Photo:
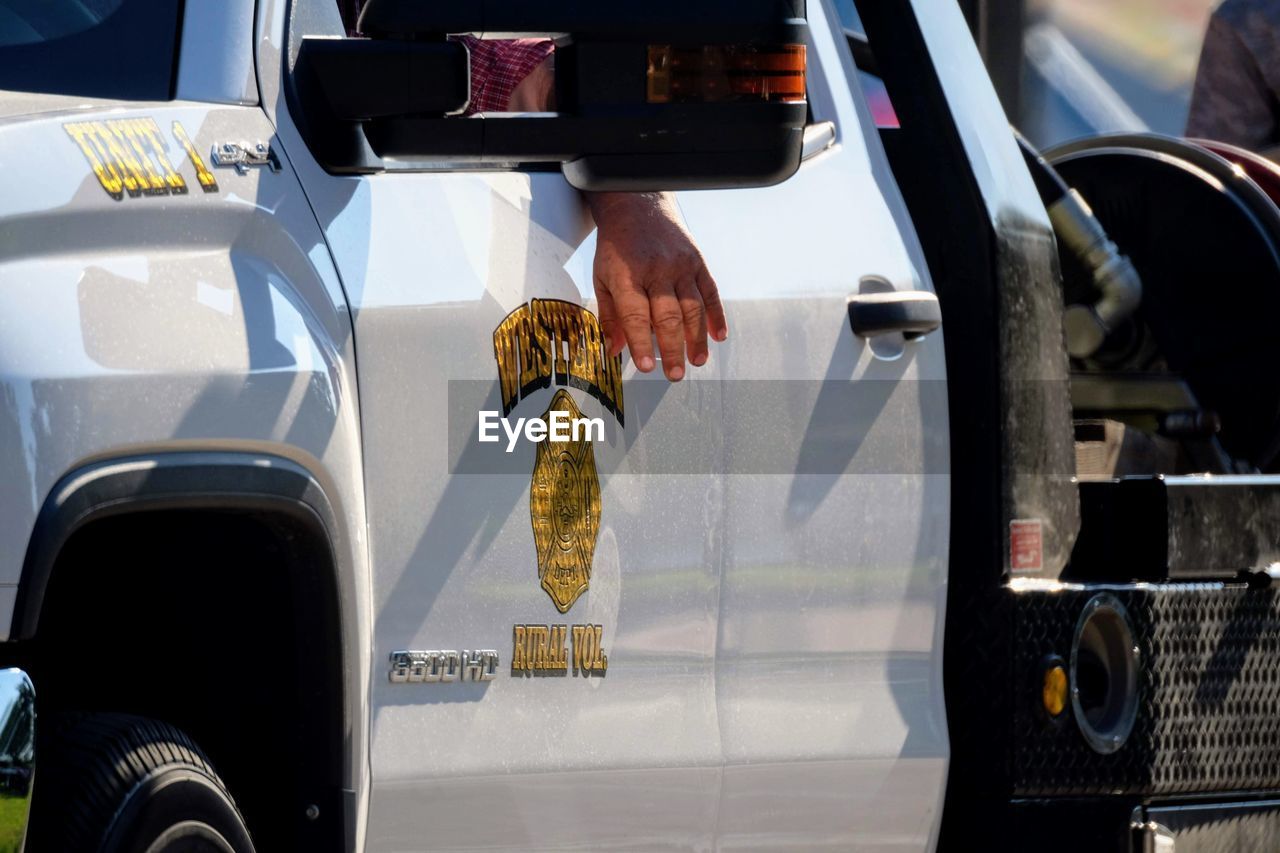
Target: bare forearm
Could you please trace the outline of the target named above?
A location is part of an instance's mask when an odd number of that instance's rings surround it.
[[[679,215],[673,194],[661,192],[583,192],[582,194],[598,226],[609,224],[621,218],[633,223],[655,217],[665,217],[679,220]]]
[[[637,369],[649,373],[656,365],[653,340],[656,336],[665,375],[674,382],[686,375],[686,359],[696,367],[705,364],[709,356],[707,339],[725,341],[728,332],[716,285],[680,213],[673,194],[658,192],[590,192],[582,194],[598,227],[597,248],[593,274],[599,317],[611,357],[629,347]],[[519,111],[555,110],[553,56],[539,65],[514,91],[508,109]]]

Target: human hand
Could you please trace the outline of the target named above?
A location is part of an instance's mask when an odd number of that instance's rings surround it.
[[[615,357],[627,345],[640,372],[650,372],[655,365],[651,333],[656,336],[666,378],[676,383],[685,376],[685,358],[695,366],[705,365],[708,355],[707,334],[720,343],[728,337],[727,324],[716,284],[669,193],[588,193],[587,200],[598,228],[593,278],[601,326],[607,342],[608,356]]]

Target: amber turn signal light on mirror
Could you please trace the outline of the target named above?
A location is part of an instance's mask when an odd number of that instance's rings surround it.
[[[782,103],[805,101],[806,46],[798,44],[773,46],[733,45],[682,47],[667,45],[650,45],[648,49],[647,99],[650,104],[708,103],[743,101]]]

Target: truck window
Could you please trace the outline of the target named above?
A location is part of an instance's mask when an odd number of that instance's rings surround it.
[[[5,90],[129,100],[167,100],[171,98],[181,0],[0,0],[0,88]]]
[[[853,55],[863,93],[871,110],[877,127],[882,129],[899,127],[898,120],[886,87],[878,72],[865,30],[853,0],[837,0],[836,5],[840,18],[846,42]]]
[[[856,35],[865,40],[866,36],[864,27],[852,0],[837,0],[836,4],[843,28],[848,35]]]

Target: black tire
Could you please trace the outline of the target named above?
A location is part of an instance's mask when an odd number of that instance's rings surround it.
[[[45,728],[39,744],[28,853],[253,853],[254,849],[242,816],[205,755],[187,735],[166,723],[123,714],[78,714],[40,721]]]

